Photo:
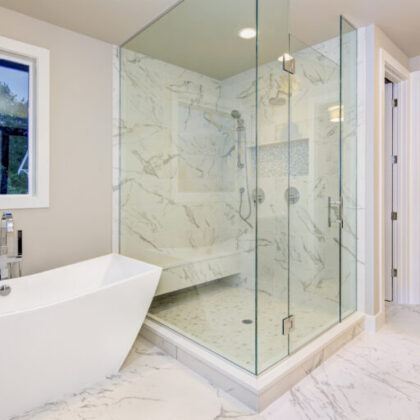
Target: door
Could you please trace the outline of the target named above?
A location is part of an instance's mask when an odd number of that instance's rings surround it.
[[[289,335],[289,351],[293,352],[340,321],[340,247],[343,204],[340,193],[340,123],[342,111],[340,104],[340,74],[339,57],[328,58],[316,50],[291,37],[290,44],[290,54],[294,60],[294,73],[289,76],[289,185],[288,191],[289,221],[289,315],[294,317],[294,330]]]

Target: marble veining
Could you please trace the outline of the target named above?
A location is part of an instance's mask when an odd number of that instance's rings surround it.
[[[258,293],[285,303],[289,290],[296,312],[303,303],[312,311],[326,307],[331,319],[337,319],[339,299],[339,231],[336,224],[328,228],[327,198],[337,199],[339,192],[339,122],[331,120],[329,108],[339,105],[339,68],[337,58],[337,39],[322,45],[296,51],[296,73],[290,80],[290,115],[286,101],[289,88],[289,78],[277,60],[259,66],[258,97],[258,121],[255,106],[255,68],[222,80],[218,80],[123,48],[121,58],[121,135],[120,226],[121,250],[123,254],[148,261],[164,268],[158,294],[172,292],[235,275],[234,285],[245,290],[255,290],[255,252],[258,259]],[[353,184],[348,184],[346,178],[343,182],[347,216],[343,237],[342,301],[347,315],[355,309],[355,258],[356,222],[351,215],[355,208]],[[258,238],[256,238],[255,204],[247,199],[247,191],[251,196],[256,186],[256,173],[259,187],[265,192],[265,201],[258,206]],[[289,207],[285,195],[290,183],[299,193],[299,201]],[[318,317],[309,318],[304,331],[318,331]],[[345,106],[345,118],[351,128],[355,117],[354,108]],[[353,163],[354,143],[346,141],[343,149]],[[238,130],[238,122],[230,116],[233,109],[239,110],[243,119],[242,128]],[[238,166],[238,148],[243,159],[248,156],[248,168]],[[212,323],[213,330],[220,326],[216,316]],[[181,304],[174,308],[183,320]],[[356,180],[349,166],[348,179]],[[352,140],[352,131],[348,130],[346,139]],[[206,346],[215,345],[205,336]],[[238,352],[236,359],[245,360]],[[281,348],[277,361],[284,354]],[[238,331],[238,343],[243,341]],[[290,131],[292,142],[287,142]],[[255,134],[258,128],[258,146]]]
[[[53,402],[14,419],[16,420],[71,420],[75,419],[106,420],[122,419],[173,420],[221,420],[234,418],[240,420],[321,420],[325,419],[336,420],[418,420],[420,410],[420,364],[418,360],[420,349],[420,305],[408,306],[389,304],[387,308],[387,324],[376,334],[363,333],[350,342],[320,366],[311,369],[309,375],[260,414],[256,414],[205,380],[163,353],[144,339],[138,339],[121,372],[95,387],[61,401]],[[310,365],[318,366],[315,359]]]

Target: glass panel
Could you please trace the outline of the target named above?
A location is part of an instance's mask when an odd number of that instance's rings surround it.
[[[330,51],[329,58],[312,48],[291,37],[290,51],[296,62],[296,73],[290,76],[289,92],[290,98],[289,154],[290,191],[289,208],[289,262],[290,314],[295,316],[295,330],[289,335],[290,353],[296,350],[339,321],[339,212],[338,208],[340,170],[339,149],[340,135],[339,60],[335,53],[339,51],[338,38],[323,46],[323,51]],[[329,224],[329,213],[332,219]]]
[[[256,28],[256,0],[185,0],[130,41],[121,50],[121,203],[120,250],[123,254],[161,266],[164,270],[149,314],[151,318],[173,329],[248,370],[255,373],[256,345],[255,334],[256,328],[255,257],[256,213],[252,195],[256,187],[255,161],[252,157],[256,139],[256,39],[251,30]],[[250,39],[240,38],[239,31],[244,28],[251,28]]]
[[[29,127],[28,122],[29,96],[29,65],[23,64],[13,61],[4,59],[0,59],[0,145],[1,169],[0,194],[27,194],[29,186],[28,181],[28,131]]]
[[[257,161],[258,189],[263,199],[258,205],[258,320],[258,369],[259,373],[288,355],[288,337],[282,334],[282,320],[288,316],[288,209],[286,197],[288,185],[288,73],[283,71],[282,63],[278,58],[288,51],[288,2],[259,0],[258,76],[258,147],[251,150],[253,161]]]
[[[341,121],[341,138],[342,192],[344,208],[344,221],[342,233],[341,278],[341,313],[342,319],[354,312],[357,305],[356,297],[357,275],[357,30],[343,18],[341,18],[341,110],[342,114]]]
[[[162,266],[164,270],[149,316],[255,374],[261,372],[338,322],[340,318],[340,298],[343,318],[356,309],[356,41],[354,29],[342,20],[342,36],[312,48],[293,38],[288,39],[288,2],[271,0],[185,0],[121,47],[121,189],[120,250],[122,254]],[[290,315],[295,316],[295,330],[288,336],[282,335],[282,320]],[[287,52],[295,61],[295,75],[285,72],[280,57]],[[344,230],[340,233],[341,201],[341,192],[344,202]]]

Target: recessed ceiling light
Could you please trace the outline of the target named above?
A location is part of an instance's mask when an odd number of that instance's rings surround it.
[[[238,36],[243,39],[251,39],[255,37],[256,35],[256,30],[253,28],[249,27],[241,29],[238,33]]]
[[[293,59],[293,57],[287,53],[286,53],[283,55],[278,57],[278,60],[279,62],[283,62],[284,58],[287,61],[289,61]]]

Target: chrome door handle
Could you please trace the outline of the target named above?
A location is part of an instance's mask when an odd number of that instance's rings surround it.
[[[333,223],[338,223],[341,228],[343,228],[343,200],[341,196],[338,201],[335,201],[330,198],[332,197],[328,197],[328,227],[331,227]],[[334,209],[335,216],[335,220],[332,220],[332,210]]]

